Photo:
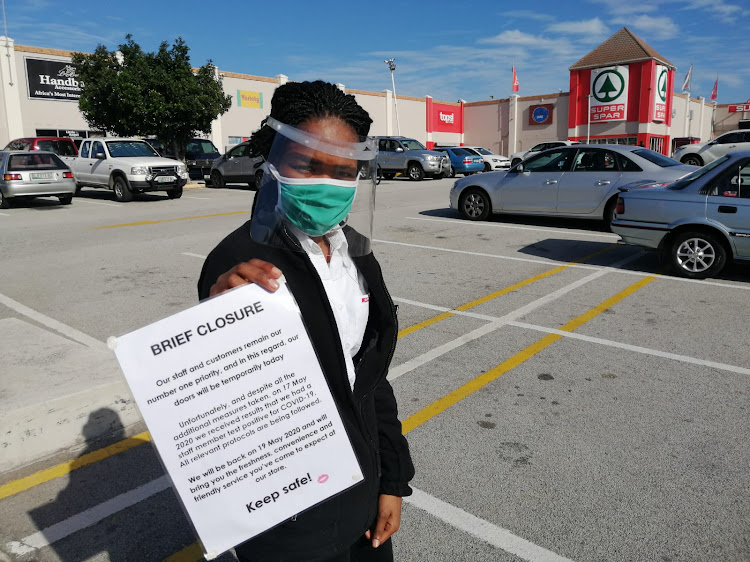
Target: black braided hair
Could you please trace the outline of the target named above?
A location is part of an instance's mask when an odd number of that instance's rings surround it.
[[[285,124],[296,126],[312,118],[337,117],[353,127],[358,136],[364,137],[368,134],[372,120],[367,113],[356,101],[353,95],[345,93],[334,84],[318,80],[319,81],[290,82],[278,87],[272,96],[270,116]],[[268,158],[276,132],[272,128],[265,126],[265,119],[260,128],[251,135],[250,142],[252,153]]]

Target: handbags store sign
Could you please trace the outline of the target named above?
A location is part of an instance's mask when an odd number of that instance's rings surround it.
[[[82,83],[78,81],[75,69],[69,62],[26,58],[26,72],[29,98],[71,101],[78,101],[81,94]]]

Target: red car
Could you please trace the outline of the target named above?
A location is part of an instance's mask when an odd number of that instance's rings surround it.
[[[52,152],[62,157],[74,157],[78,155],[78,151],[76,146],[72,139],[65,137],[29,137],[11,140],[3,150],[22,151],[47,151]]]

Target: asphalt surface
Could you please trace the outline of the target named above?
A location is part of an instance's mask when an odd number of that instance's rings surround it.
[[[747,319],[750,308],[750,266],[730,265],[720,278],[698,283],[667,276],[657,256],[623,245],[597,222],[523,217],[495,217],[483,223],[465,221],[447,207],[451,180],[408,181],[397,177],[378,186],[374,249],[399,310],[400,336],[390,375],[417,471],[394,544],[397,560],[514,561],[750,561],[750,454],[745,437],[750,430]],[[104,341],[194,305],[202,258],[227,234],[248,219],[254,193],[239,186],[220,189],[188,189],[179,201],[154,193],[120,205],[106,192],[84,189],[69,207],[44,198],[0,212],[0,352],[2,448],[25,462],[1,460],[0,477],[0,560],[37,561],[201,560],[196,540],[170,487]]]

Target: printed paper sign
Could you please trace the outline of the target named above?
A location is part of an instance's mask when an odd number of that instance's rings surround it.
[[[629,66],[616,66],[591,70],[590,123],[626,120],[628,99]]]
[[[237,90],[237,103],[239,107],[258,108],[263,109],[263,96],[262,92]]]
[[[213,557],[360,482],[363,476],[294,300],[285,284],[273,295],[253,284],[242,286],[175,315],[116,339],[115,353],[177,493],[209,557]]]

